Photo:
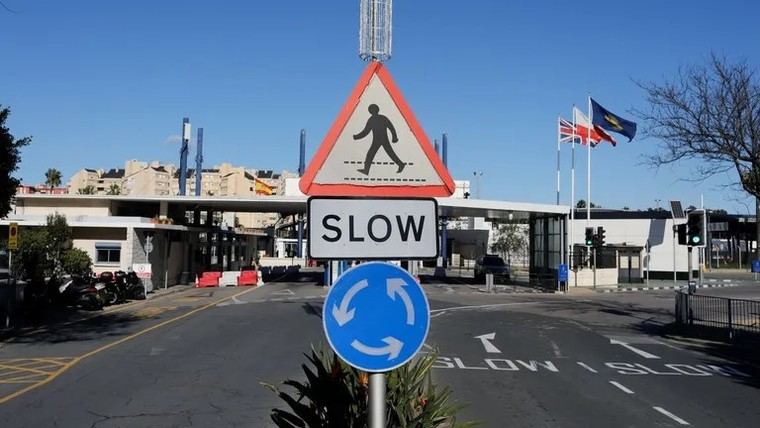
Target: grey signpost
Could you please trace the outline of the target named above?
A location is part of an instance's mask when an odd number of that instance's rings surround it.
[[[325,334],[334,352],[349,365],[369,373],[368,422],[370,428],[384,428],[386,424],[386,373],[406,363],[417,354],[427,336],[430,319],[429,306],[423,289],[413,275],[397,266],[380,260],[418,260],[435,259],[439,254],[438,206],[434,197],[450,197],[456,188],[453,180],[382,63],[391,58],[392,0],[360,0],[360,58],[369,62],[354,90],[307,168],[302,172],[299,187],[308,197],[308,233],[307,250],[310,258],[328,261],[330,265],[342,260],[378,261],[358,264],[330,282],[330,289],[325,299],[322,318]]]

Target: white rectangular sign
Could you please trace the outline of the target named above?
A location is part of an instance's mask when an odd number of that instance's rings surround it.
[[[133,271],[136,273],[139,278],[148,279],[152,277],[152,265],[149,263],[135,263],[132,267]]]
[[[438,234],[437,201],[431,198],[416,198],[412,199],[388,198],[313,197],[308,200],[308,254],[313,259],[354,260],[387,259],[395,260],[408,259],[429,259],[438,257]]]

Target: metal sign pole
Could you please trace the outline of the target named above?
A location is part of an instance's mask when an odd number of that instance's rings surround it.
[[[674,220],[673,229],[673,281],[675,285],[677,282],[677,278],[676,257],[676,244],[677,232],[677,228]]]
[[[693,292],[693,288],[692,283],[693,283],[692,260],[692,247],[690,246],[689,245],[687,254],[688,254],[687,264],[688,272],[688,277],[687,284],[688,294],[692,294]]]
[[[593,252],[593,288],[595,289],[597,284],[596,282],[597,256],[597,250],[595,246],[592,250]]]
[[[385,416],[386,412],[385,408],[386,396],[386,377],[385,373],[371,373],[369,376],[369,428],[386,428]]]

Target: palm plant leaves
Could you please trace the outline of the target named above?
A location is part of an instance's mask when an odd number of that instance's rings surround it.
[[[287,404],[287,409],[272,409],[271,420],[280,428],[289,428],[367,427],[368,374],[344,364],[330,349],[312,347],[311,353],[306,355],[308,363],[302,365],[306,381],[287,380],[281,385],[294,391],[289,393],[272,384],[261,384],[275,393]],[[425,354],[388,374],[386,402],[388,426],[404,428],[449,428],[474,426],[474,423],[456,424],[456,415],[462,407],[451,403],[451,390],[447,387],[437,387],[432,380],[431,371],[436,360],[436,354]]]

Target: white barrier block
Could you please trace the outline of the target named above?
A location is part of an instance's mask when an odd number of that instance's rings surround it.
[[[224,271],[219,281],[219,287],[232,286],[237,286],[238,278],[240,275],[240,271]]]

